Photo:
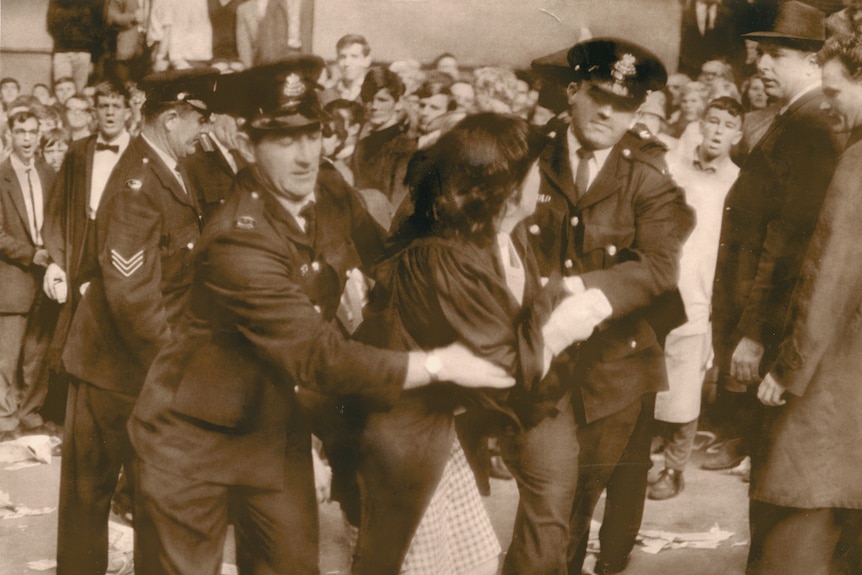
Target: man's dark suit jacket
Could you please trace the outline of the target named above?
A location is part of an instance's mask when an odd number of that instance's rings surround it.
[[[44,270],[33,264],[36,247],[31,234],[22,190],[10,160],[0,163],[0,287],[0,313],[9,314],[26,314],[30,312],[37,290],[41,290],[41,280]],[[43,203],[49,201],[55,175],[49,166],[40,159],[34,160],[36,174],[40,179],[43,195]]]

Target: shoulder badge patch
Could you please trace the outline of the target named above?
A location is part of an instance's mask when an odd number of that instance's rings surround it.
[[[141,268],[144,262],[144,253],[142,249],[128,258],[121,256],[117,251],[112,249],[111,252],[111,263],[124,277],[128,278]]]
[[[131,191],[140,191],[142,188],[142,182],[137,179],[128,179],[125,183],[125,187]]]
[[[249,230],[254,229],[256,224],[256,220],[251,216],[240,216],[236,221],[236,228],[245,230]]]

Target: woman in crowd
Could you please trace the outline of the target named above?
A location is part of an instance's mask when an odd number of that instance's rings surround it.
[[[407,176],[416,210],[394,234],[395,244],[407,245],[386,264],[388,301],[385,311],[367,321],[363,328],[380,339],[374,342],[397,349],[426,349],[445,342],[462,341],[479,355],[505,367],[522,381],[539,381],[549,360],[535,322],[524,322],[526,303],[538,317],[566,294],[559,281],[542,290],[535,261],[520,222],[534,211],[538,195],[539,173],[536,161],[542,142],[525,120],[486,112],[466,118],[413,161]],[[362,516],[353,569],[354,574],[398,573],[415,574],[496,574],[500,547],[481,502],[476,482],[454,428],[454,414],[464,409],[485,411],[502,422],[518,425],[518,418],[502,399],[480,392],[465,394],[442,382],[422,393],[406,392],[392,410],[368,414],[360,436],[359,482],[362,496]],[[535,358],[525,350],[539,349]]]

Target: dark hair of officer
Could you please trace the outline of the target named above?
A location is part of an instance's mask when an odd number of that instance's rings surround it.
[[[360,97],[362,101],[366,103],[370,102],[379,91],[383,89],[387,90],[394,100],[397,102],[405,92],[405,87],[403,82],[397,74],[385,68],[379,67],[371,69],[367,72],[360,91]]]
[[[457,237],[483,245],[493,241],[495,221],[508,199],[520,200],[520,188],[532,165],[539,155],[544,139],[525,121],[517,117],[491,113],[481,113],[466,117],[429,148],[412,158],[405,180],[411,191],[415,212],[405,223],[405,227],[422,236]]]

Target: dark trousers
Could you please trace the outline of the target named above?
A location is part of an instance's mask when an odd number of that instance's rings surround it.
[[[650,448],[654,425],[655,393],[648,393],[635,403],[612,415],[579,427],[577,436],[580,447],[578,487],[570,525],[569,574],[580,575],[586,554],[592,514],[603,490],[607,489],[606,505],[600,535],[601,553],[599,561],[613,570],[620,570],[624,567],[633,548],[643,515],[648,472],[651,466]]]
[[[218,575],[221,571],[224,545],[229,521],[234,524],[238,573],[245,575],[317,575],[319,528],[309,433],[297,433],[289,439],[285,462],[285,486],[280,490],[262,489],[238,485],[224,485],[176,475],[137,459],[134,464],[135,492],[135,570],[138,575]]]
[[[0,431],[14,431],[18,426],[18,410],[19,388],[18,370],[21,354],[22,345],[27,323],[27,316],[19,314],[0,314]]]
[[[511,543],[504,562],[503,573],[507,575],[557,575],[567,573],[566,551],[569,544],[569,528],[578,479],[578,451],[577,428],[570,398],[567,393],[553,414],[545,418],[536,426],[515,435],[504,435],[501,441],[503,458],[517,482],[520,494]]]
[[[390,411],[370,413],[361,434],[358,481],[361,495],[361,520],[352,569],[353,575],[397,575],[418,526],[443,474],[453,443],[456,439],[451,409],[438,409],[420,395],[404,396]]]
[[[749,510],[751,540],[746,575],[857,575],[862,572],[862,510],[836,509],[802,509],[779,506],[751,499]]]
[[[106,573],[108,557],[108,523],[111,499],[117,483],[120,467],[131,462],[131,449],[126,429],[126,424],[137,397],[101,389],[77,379],[70,383],[63,440],[58,518],[57,575],[97,575]]]
[[[20,425],[24,429],[36,428],[44,423],[42,410],[48,394],[49,372],[46,366],[46,359],[60,309],[59,304],[49,298],[40,290],[37,294],[35,302],[28,319],[26,332],[23,340],[21,356],[21,378],[23,384],[19,408]]]

